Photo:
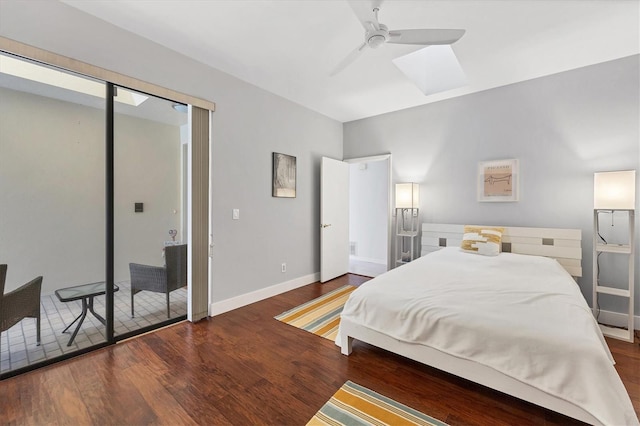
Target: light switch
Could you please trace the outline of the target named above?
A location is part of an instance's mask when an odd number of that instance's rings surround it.
[[[233,209],[232,212],[232,216],[233,220],[239,220],[239,209]]]

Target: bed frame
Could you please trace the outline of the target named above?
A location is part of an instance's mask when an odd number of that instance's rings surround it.
[[[342,354],[349,355],[352,351],[352,342],[356,339],[488,387],[587,423],[598,425],[602,423],[581,408],[562,399],[550,395],[535,388],[478,363],[456,357],[423,345],[406,343],[343,319],[340,326]],[[581,229],[522,228],[518,227],[505,227],[503,238],[503,251],[522,254],[537,255],[554,258],[575,278],[581,276]],[[449,246],[460,246],[464,225],[430,224],[424,223],[422,229],[422,255]]]

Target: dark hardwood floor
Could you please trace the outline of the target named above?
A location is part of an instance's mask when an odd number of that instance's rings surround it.
[[[554,425],[576,424],[571,419],[362,343],[356,341],[352,356],[344,357],[333,342],[274,320],[275,315],[348,283],[359,284],[368,279],[360,276],[348,275],[325,284],[312,284],[195,324],[183,323],[64,362],[0,382],[0,424],[99,424],[136,425],[140,424],[275,425],[304,425],[346,380],[350,380],[453,425]],[[640,349],[638,345],[608,340],[621,375],[638,413],[640,408]]]

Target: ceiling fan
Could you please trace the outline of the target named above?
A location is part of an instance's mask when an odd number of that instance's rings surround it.
[[[370,2],[365,2],[354,0],[347,0],[364,28],[365,32],[364,42],[344,58],[333,70],[329,76],[334,76],[340,72],[353,62],[368,48],[374,49],[386,43],[420,45],[446,45],[454,43],[458,40],[465,34],[465,30],[461,29],[417,29],[389,30],[387,26],[378,22],[378,14],[383,0],[374,0]]]

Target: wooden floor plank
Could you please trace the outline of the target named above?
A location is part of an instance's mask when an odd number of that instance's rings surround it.
[[[149,407],[152,407],[157,420],[153,423],[159,423],[187,425],[193,425],[197,424],[191,416],[178,402],[174,396],[157,378],[161,374],[145,364],[127,369],[126,373],[133,386],[137,388]]]
[[[562,425],[579,423],[558,414],[360,342],[355,342],[353,355],[345,358],[333,342],[275,320],[274,316],[346,284],[359,285],[368,279],[360,276],[348,275],[324,284],[315,283],[194,324],[182,323],[91,353],[0,382],[0,424],[93,424],[106,425],[129,424],[304,425],[346,380],[351,380],[452,425]],[[640,407],[640,346],[607,339],[617,363],[616,367],[638,412]]]
[[[64,424],[87,424],[91,422],[91,416],[80,391],[73,377],[73,365],[67,365],[60,368],[48,369],[42,377],[40,399],[37,406],[38,410],[43,408],[43,401],[50,405],[57,419],[64,419]],[[49,416],[51,412],[45,409],[41,414],[43,420]]]

